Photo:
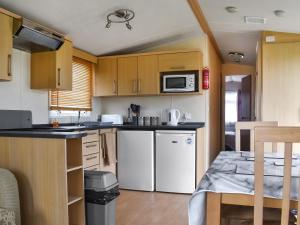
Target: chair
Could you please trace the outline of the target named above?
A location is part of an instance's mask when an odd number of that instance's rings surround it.
[[[254,210],[254,225],[263,225],[264,213],[263,215],[264,191],[264,143],[270,142],[275,143],[284,143],[284,166],[283,187],[281,209],[281,225],[288,225],[290,220],[290,197],[291,181],[292,159],[293,143],[300,143],[300,127],[288,127],[266,128],[261,128],[255,128],[255,187]],[[298,201],[297,208],[298,213],[297,218],[300,218],[300,201]],[[300,220],[298,220],[296,225],[300,225]],[[300,191],[298,197],[298,199],[300,195]]]
[[[241,151],[241,130],[250,130],[250,151],[254,152],[254,129],[257,127],[278,127],[278,122],[272,121],[252,121],[250,122],[237,122],[235,126],[236,133],[235,136],[235,141],[236,151]],[[273,144],[272,147],[273,152],[277,151],[276,150],[276,144]]]
[[[19,194],[17,182],[15,176],[9,171],[5,169],[0,169],[0,208],[4,209],[13,210],[15,214],[16,221],[16,225],[21,225],[20,213],[20,209]]]

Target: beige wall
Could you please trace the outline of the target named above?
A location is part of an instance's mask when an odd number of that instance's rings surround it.
[[[210,79],[209,102],[209,113],[208,111],[209,119],[209,144],[210,152],[209,161],[212,162],[218,154],[221,149],[221,78],[222,76],[221,71],[222,67],[222,63],[210,41],[208,41],[208,66],[210,70]]]
[[[262,32],[261,57],[261,67],[262,71],[261,76],[261,82],[260,84],[262,89],[260,94],[261,96],[261,110],[262,120],[267,121],[278,121],[279,125],[298,126],[300,125],[300,91],[299,87],[300,81],[300,35],[291,33],[269,32]],[[265,37],[272,35],[275,39],[275,43],[265,43]]]

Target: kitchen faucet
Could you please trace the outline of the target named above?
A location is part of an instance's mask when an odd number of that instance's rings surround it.
[[[78,114],[78,124],[77,122],[78,126],[80,125],[81,111],[79,109]]]

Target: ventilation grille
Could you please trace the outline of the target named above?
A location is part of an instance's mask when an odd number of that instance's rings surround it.
[[[254,17],[250,16],[246,16],[244,17],[245,23],[250,24],[265,24],[267,19],[262,17]]]

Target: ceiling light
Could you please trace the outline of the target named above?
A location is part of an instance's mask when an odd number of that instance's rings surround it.
[[[228,6],[225,8],[228,13],[234,13],[238,12],[238,8],[233,6]]]
[[[284,17],[286,13],[284,10],[275,10],[274,13],[277,17]]]
[[[245,16],[244,19],[245,23],[250,24],[265,24],[267,19],[263,17],[247,16]]]
[[[127,29],[132,30],[132,27],[129,22],[130,21],[135,17],[135,15],[134,11],[127,9],[120,9],[108,14],[107,17],[107,21],[106,28],[110,28],[112,23],[125,23]]]
[[[232,61],[238,63],[240,63],[244,57],[244,54],[239,52],[229,52],[228,55],[231,60]]]

